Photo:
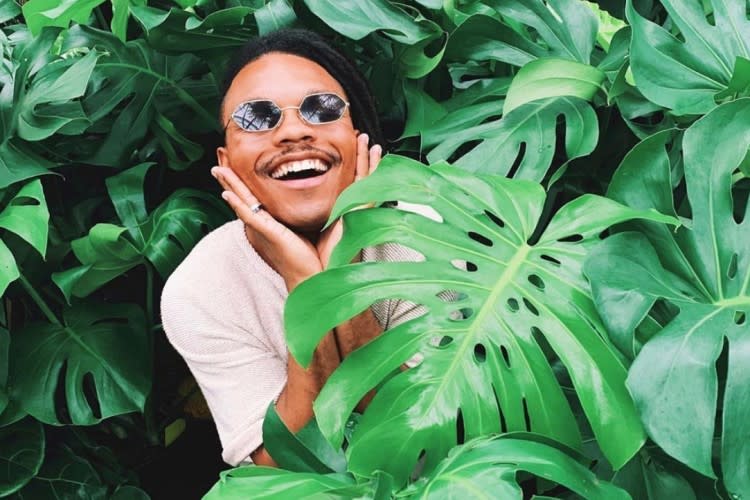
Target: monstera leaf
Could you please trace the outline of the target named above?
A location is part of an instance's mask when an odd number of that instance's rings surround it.
[[[557,138],[558,116],[563,118],[565,130],[565,141],[564,148],[567,158],[571,159],[589,154],[594,150],[598,140],[598,121],[595,112],[587,102],[575,97],[550,97],[523,104],[505,115],[500,119],[465,128],[455,128],[452,135],[447,137],[426,156],[432,162],[449,159],[460,146],[470,141],[481,141],[477,145],[455,162],[455,166],[473,172],[500,174],[539,182],[545,177],[553,160]],[[483,108],[495,108],[497,113],[501,113],[502,101],[482,104]]]
[[[627,1],[627,17],[633,28],[631,47],[631,66],[638,88],[650,101],[671,109],[676,114],[704,114],[716,106],[717,95],[728,88],[734,74],[742,71],[745,82],[748,82],[747,60],[750,56],[750,21],[746,15],[747,0],[712,0],[709,4],[713,9],[708,18],[704,11],[705,2],[698,0],[660,0],[669,14],[672,26],[678,30],[683,39],[678,39],[674,34],[641,16],[634,7],[632,0]]]
[[[14,332],[11,344],[11,379],[13,383],[13,398],[19,400],[24,410],[42,422],[58,425],[68,420],[75,425],[89,425],[115,415],[142,410],[151,385],[151,358],[148,333],[143,311],[135,305],[124,305],[83,303],[65,310],[63,324],[30,323],[21,330]],[[64,403],[57,409],[56,400],[62,397]]]
[[[122,225],[103,223],[95,225],[86,236],[73,241],[71,245],[74,253],[83,265],[53,274],[53,279],[69,301],[71,296],[84,297],[108,282],[138,265],[150,262],[165,279],[205,233],[216,227],[225,219],[219,201],[203,193],[187,189],[178,190],[148,215],[143,192],[143,185],[145,177],[152,164],[145,163],[131,168],[106,180],[109,194]]]
[[[613,336],[630,337],[657,301],[671,303],[677,311],[641,349],[628,373],[628,385],[650,437],[669,454],[706,476],[715,477],[712,461],[712,445],[716,436],[721,440],[721,469],[727,490],[738,498],[750,492],[750,401],[747,396],[750,379],[750,209],[746,198],[733,199],[741,192],[733,192],[732,176],[750,148],[750,99],[741,99],[718,107],[687,130],[683,139],[684,173],[691,218],[676,234],[646,226],[643,232],[625,232],[608,239],[591,254],[585,270],[591,279],[596,303],[603,316],[616,319],[608,323]],[[634,161],[624,161],[610,189],[611,195],[636,208],[672,208],[670,164],[662,147],[661,154],[650,155],[654,160],[644,163],[634,149]],[[657,149],[661,139],[656,138],[639,147]],[[715,419],[720,418],[720,432],[716,433]],[[720,357],[723,351],[728,354],[724,362]]]
[[[0,497],[4,497],[20,489],[34,477],[41,467],[45,448],[45,438],[42,425],[30,417],[12,425],[0,428]]]
[[[49,213],[40,180],[36,179],[30,182],[21,188],[0,213],[0,228],[14,233],[27,242],[43,256],[45,255],[48,241],[48,229]],[[16,261],[7,245],[0,238],[0,297],[4,293],[8,285],[20,276]]]
[[[608,483],[600,481],[590,470],[567,454],[554,446],[516,437],[493,436],[478,438],[451,450],[449,456],[442,460],[433,473],[402,489],[397,489],[387,474],[378,473],[370,480],[354,484],[352,476],[341,474],[320,474],[293,472],[262,467],[239,468],[222,473],[221,479],[204,498],[205,500],[244,498],[262,499],[303,497],[308,498],[371,498],[380,499],[399,498],[408,499],[453,498],[522,499],[523,493],[516,477],[520,473],[528,473],[563,486],[589,500],[626,500],[630,498],[626,492]]]
[[[429,472],[457,441],[457,428],[462,428],[466,439],[494,432],[522,429],[544,434],[575,448],[581,445],[580,433],[569,405],[552,370],[548,356],[559,357],[568,372],[582,406],[606,456],[618,468],[642,445],[644,435],[624,385],[626,369],[605,338],[580,267],[589,247],[598,241],[598,235],[612,224],[639,217],[665,221],[675,220],[652,211],[633,210],[602,197],[584,196],[561,208],[535,243],[532,239],[546,198],[541,185],[494,176],[472,176],[442,163],[429,168],[405,158],[389,156],[381,163],[375,175],[350,187],[338,200],[333,217],[367,203],[394,199],[431,206],[442,216],[442,223],[416,214],[385,208],[353,211],[345,216],[345,235],[331,259],[335,267],[303,283],[289,296],[284,313],[290,352],[305,366],[322,335],[376,301],[394,297],[425,305],[427,314],[390,330],[348,357],[327,383],[314,405],[320,428],[335,446],[341,442],[344,425],[351,410],[369,390],[384,382],[355,431],[348,452],[350,470],[366,475],[381,468],[403,482],[424,449]],[[346,264],[361,248],[396,241],[424,254],[426,262]],[[419,366],[394,375],[392,371],[419,352],[425,358]]]
[[[448,457],[441,462],[429,477],[424,477],[401,493],[406,498],[455,498],[520,499],[525,497],[517,482],[519,473],[525,472],[563,486],[588,500],[629,500],[630,496],[624,491],[608,483],[602,482],[586,467],[555,447],[538,442],[510,437],[495,436],[478,438],[452,450]]]
[[[102,52],[92,77],[95,84],[83,100],[83,106],[90,120],[97,123],[95,131],[102,134],[100,144],[94,154],[84,161],[100,165],[117,166],[130,163],[132,152],[143,147],[147,134],[152,131],[163,140],[170,138],[180,146],[173,150],[165,147],[169,160],[168,164],[174,168],[183,168],[201,156],[202,151],[199,146],[186,138],[185,132],[206,132],[218,127],[215,116],[193,96],[208,93],[209,98],[214,98],[216,90],[212,82],[202,81],[199,89],[193,83],[193,75],[204,73],[201,61],[189,54],[169,56],[147,49],[144,39],[124,43],[112,34],[82,25],[75,25],[65,33],[63,48],[67,50],[93,47]],[[190,154],[186,159],[176,154],[184,150],[186,146]]]

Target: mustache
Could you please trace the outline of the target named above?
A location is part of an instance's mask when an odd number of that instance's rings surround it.
[[[267,172],[272,169],[272,165],[278,165],[278,163],[283,162],[284,157],[294,154],[314,153],[315,154],[324,157],[328,163],[332,166],[339,164],[342,160],[340,155],[335,152],[325,150],[311,146],[305,146],[301,147],[297,146],[286,149],[279,153],[278,153],[260,165],[260,172]]]

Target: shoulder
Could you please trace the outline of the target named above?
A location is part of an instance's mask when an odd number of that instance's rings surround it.
[[[243,221],[235,220],[222,225],[201,239],[184,260],[169,277],[163,289],[161,299],[161,313],[164,330],[173,343],[178,342],[183,333],[192,337],[204,332],[208,335],[215,335],[214,330],[226,332],[241,332],[262,321],[259,311],[270,309],[278,302],[283,303],[285,292],[283,281],[255,252],[245,238]]]

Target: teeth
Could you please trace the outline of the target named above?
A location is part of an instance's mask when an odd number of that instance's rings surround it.
[[[304,159],[306,160],[288,162],[283,164],[277,168],[271,173],[271,177],[275,179],[281,178],[291,172],[298,172],[306,170],[314,170],[320,172],[326,172],[329,168],[327,164],[321,160],[317,159]]]

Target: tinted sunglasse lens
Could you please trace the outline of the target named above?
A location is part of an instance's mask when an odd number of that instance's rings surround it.
[[[307,96],[302,102],[299,110],[302,117],[310,123],[317,124],[332,122],[341,118],[346,108],[346,102],[341,98],[335,94],[318,94]]]
[[[281,117],[281,111],[277,105],[271,101],[263,100],[248,102],[241,104],[233,114],[232,117],[239,127],[248,131],[258,131],[271,129],[276,126]]]

